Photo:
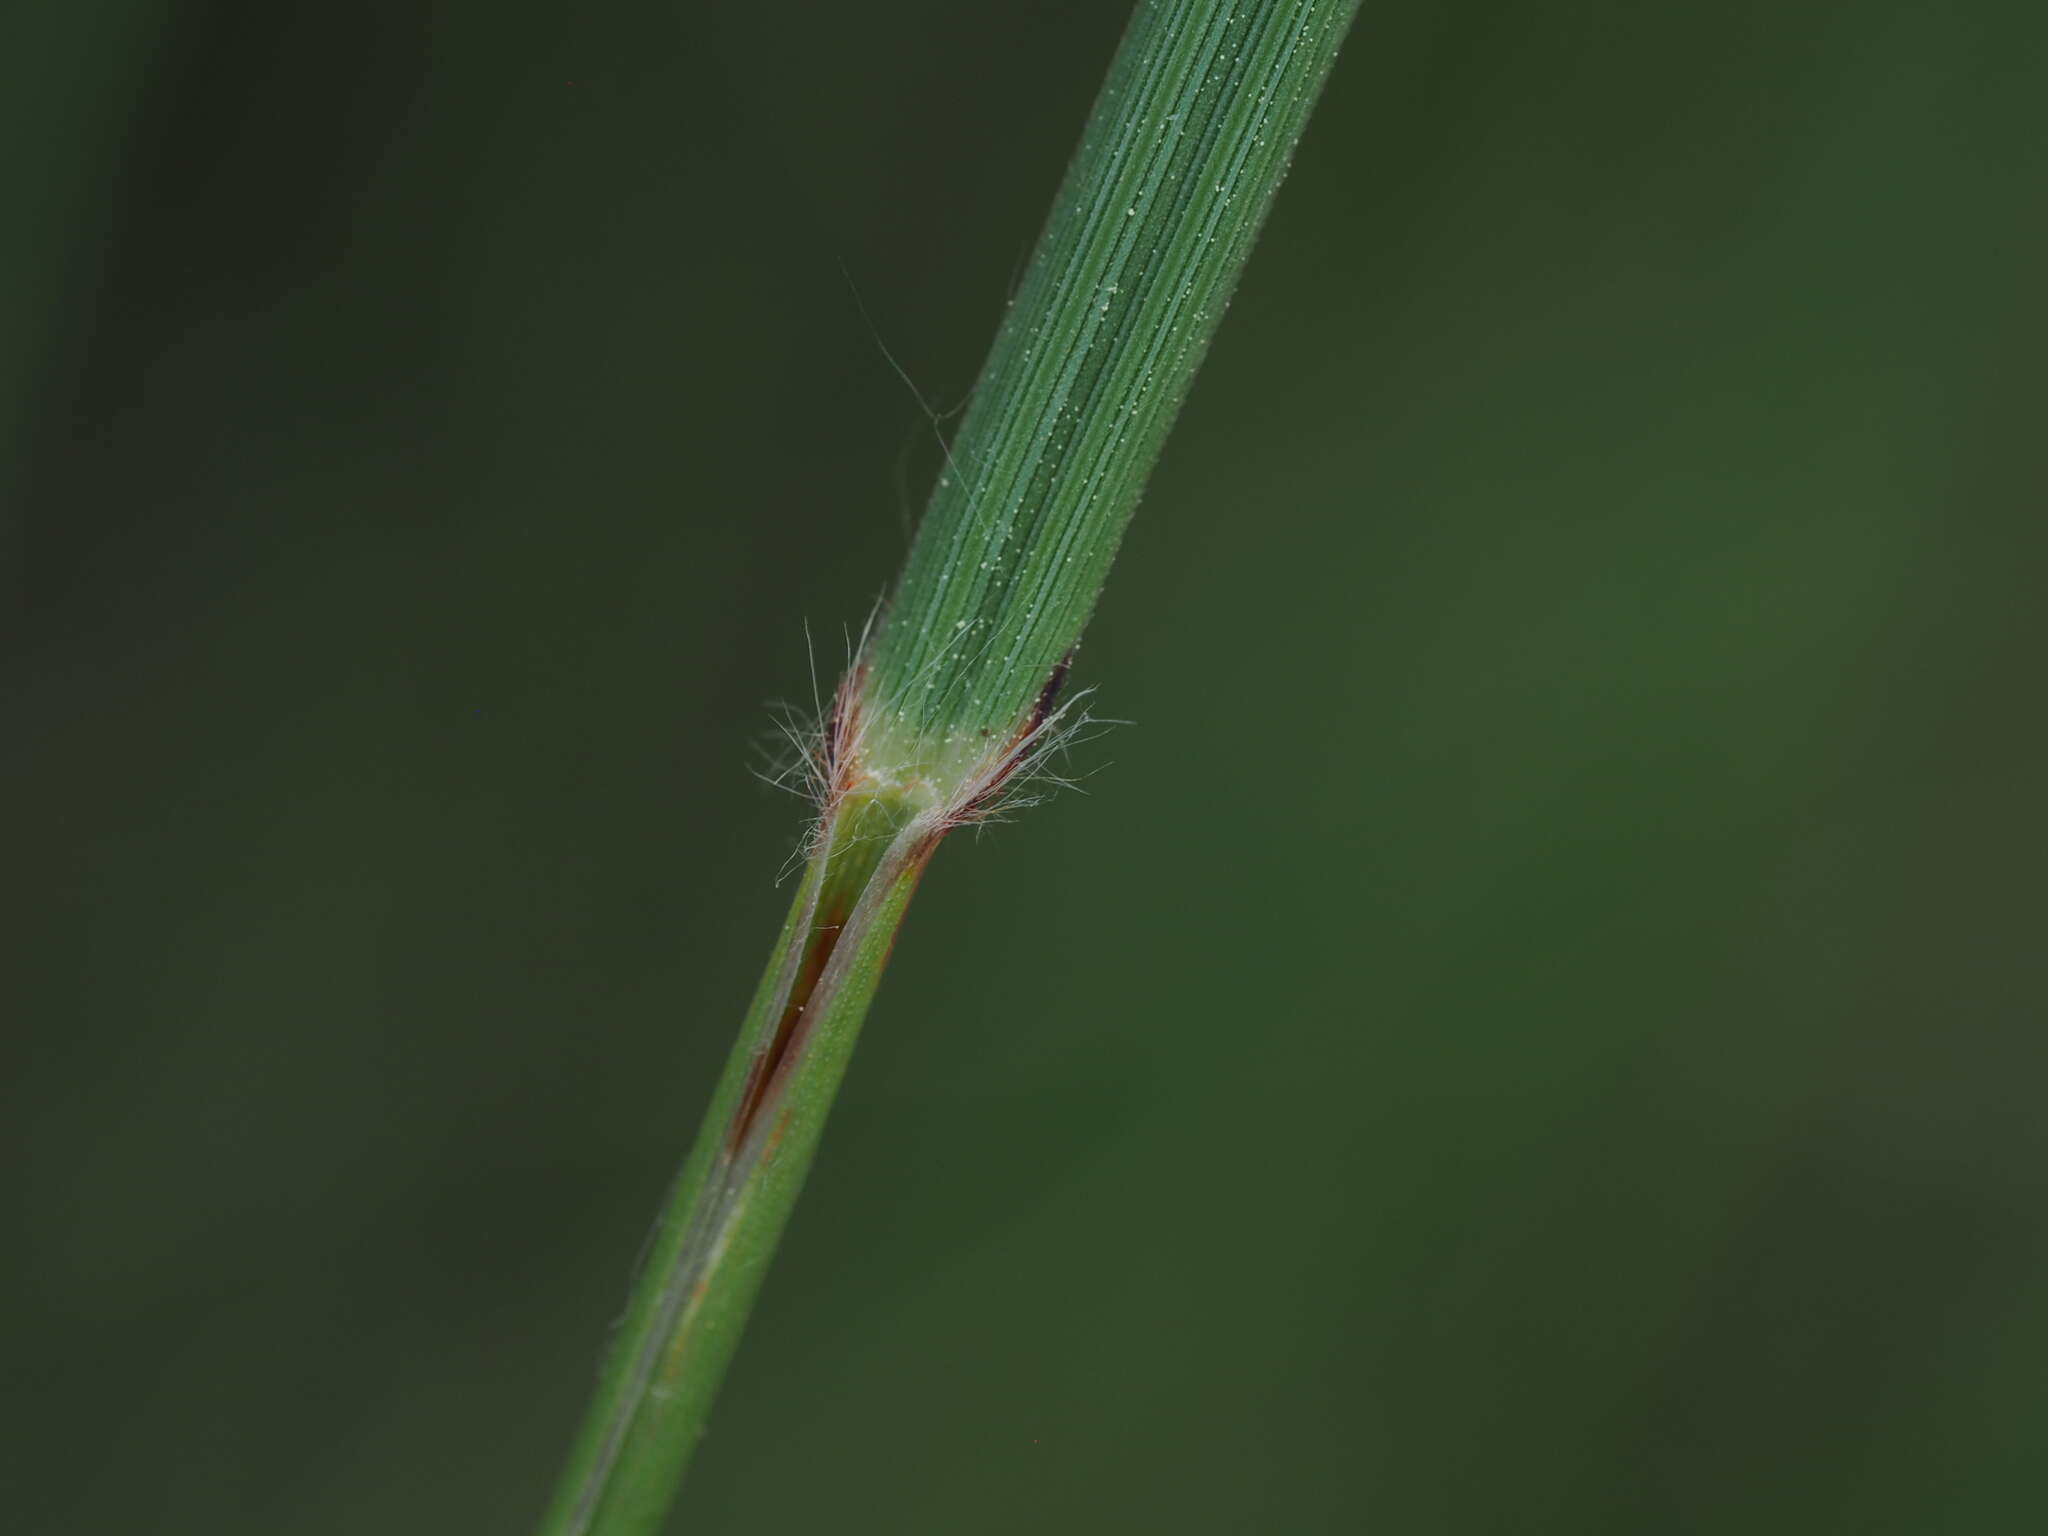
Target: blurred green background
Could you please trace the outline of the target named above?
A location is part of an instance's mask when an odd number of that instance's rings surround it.
[[[2042,388],[2048,361],[2041,8],[2029,3],[1424,3],[1367,6],[1081,656],[1098,712],[1134,720],[1084,751],[1087,789],[944,853],[924,887],[815,1175],[687,1491],[689,1532],[2010,1532],[2047,1527],[2048,1146],[2044,1146]],[[774,933],[801,808],[749,777],[772,698],[808,696],[804,622],[830,656],[891,578],[936,451],[876,337],[937,402],[965,394],[1122,24],[1123,5],[498,6],[35,2],[9,17],[4,467],[8,522],[8,1525],[31,1532],[498,1533],[537,1514],[646,1230]]]

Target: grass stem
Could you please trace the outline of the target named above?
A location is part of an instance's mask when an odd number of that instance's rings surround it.
[[[840,690],[814,750],[820,814],[793,906],[640,1274],[540,1536],[645,1536],[661,1527],[808,1167],[911,891],[945,832],[990,814],[1061,732],[1060,685],[1129,518],[1222,313],[1354,10],[1356,0],[1145,0],[1136,9],[1022,285],[1007,312],[886,614]]]

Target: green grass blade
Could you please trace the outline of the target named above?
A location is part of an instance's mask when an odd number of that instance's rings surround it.
[[[1138,7],[1020,289],[1009,308],[921,525],[872,657],[872,695],[901,731],[903,752],[942,773],[972,777],[976,744],[1016,730],[1083,631],[1127,523],[1220,318],[1356,6],[1349,0],[1158,0]]]
[[[1056,730],[1058,687],[1138,497],[1219,319],[1355,7],[1355,0],[1148,0],[1137,8],[1024,282],[1001,328],[887,614],[842,687],[818,747],[819,825],[792,910],[640,1275],[587,1417],[541,1529],[542,1536],[646,1536],[660,1529],[812,1156],[910,894],[942,835],[984,814]]]

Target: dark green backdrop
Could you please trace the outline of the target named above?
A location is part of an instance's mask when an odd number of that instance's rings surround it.
[[[690,1533],[1998,1533],[2039,1529],[2048,1347],[2041,679],[2048,223],[2035,3],[1424,3],[1368,5],[1082,654],[1099,712],[1135,721],[1085,751],[1088,788],[938,859],[688,1493]],[[773,934],[801,809],[748,776],[771,698],[807,695],[804,621],[830,658],[891,576],[935,452],[874,333],[936,402],[964,394],[1123,19],[1104,3],[484,6],[33,1],[10,19],[4,492],[9,499],[7,1284],[10,1530],[293,1535],[520,1531],[539,1506],[645,1231]]]

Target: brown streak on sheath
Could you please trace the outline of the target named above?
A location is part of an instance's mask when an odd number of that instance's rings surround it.
[[[803,1013],[841,935],[848,913],[842,907],[826,914],[810,931],[808,946],[783,1011],[767,1044],[756,1054],[727,1133],[724,1153],[734,1156],[747,1138],[761,1107],[785,1065]]]
[[[813,930],[803,963],[793,983],[790,996],[770,1041],[754,1058],[725,1138],[724,1155],[733,1158],[745,1143],[771,1093],[778,1087],[800,1045],[806,1013],[817,985],[840,940],[849,913],[837,907]],[[941,826],[913,849],[905,872],[914,890],[946,829]],[[785,1110],[776,1122],[765,1150],[771,1154],[788,1128],[789,1111]],[[892,928],[882,962],[886,964],[900,929]]]
[[[727,1157],[736,1155],[752,1130],[764,1102],[777,1085],[797,1041],[804,1012],[836,946],[849,914],[844,904],[821,913],[807,936],[807,948],[793,980],[784,1008],[769,1039],[751,1062],[740,1099],[728,1128],[724,1150]],[[825,815],[849,787],[843,780],[853,772],[853,748],[858,734],[866,666],[858,663],[843,677],[834,697],[820,749],[827,796]]]

